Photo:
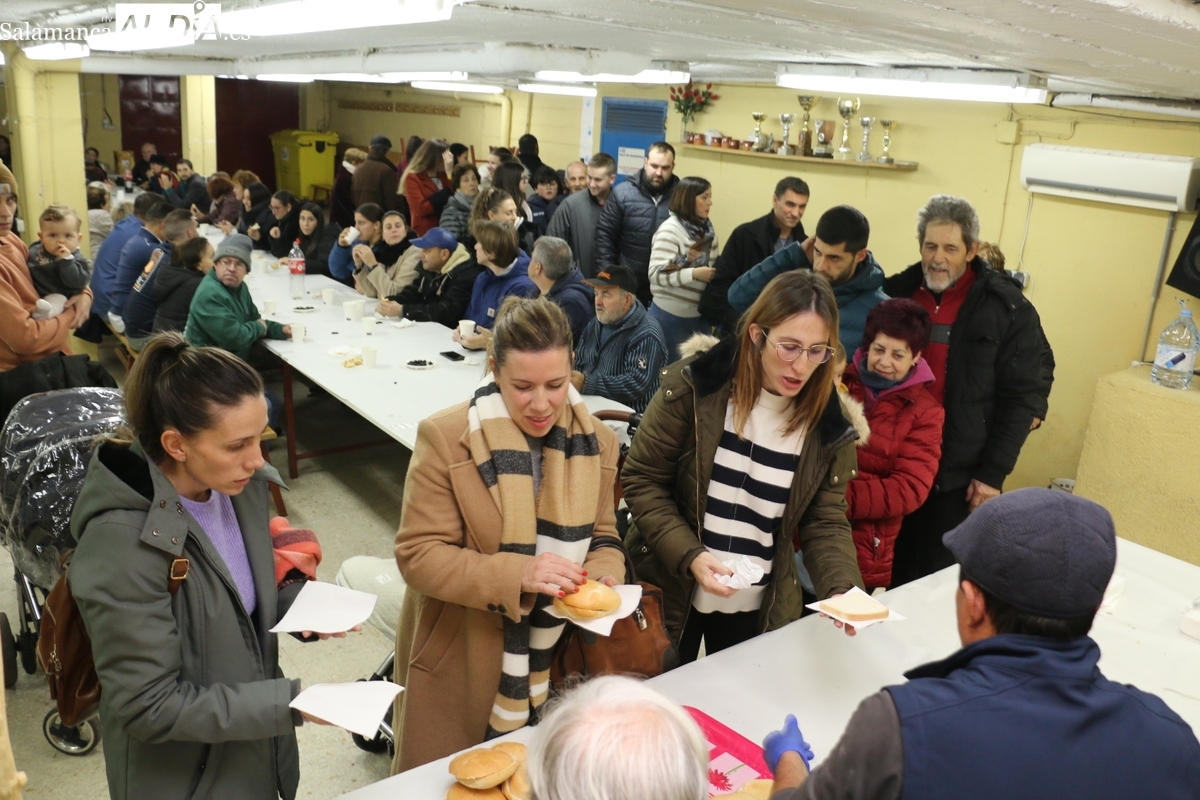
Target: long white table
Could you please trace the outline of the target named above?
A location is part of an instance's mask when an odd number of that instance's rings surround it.
[[[848,638],[828,620],[812,616],[649,681],[656,689],[677,702],[698,708],[756,742],[781,725],[786,714],[795,713],[819,763],[835,744],[859,701],[884,686],[904,682],[903,672],[925,662],[941,659],[959,648],[954,605],[958,567],[952,567],[883,595],[881,600],[907,617],[907,621],[879,624]],[[1158,695],[1196,730],[1200,732],[1200,642],[1179,632],[1182,613],[1200,593],[1200,568],[1125,540],[1119,540],[1117,572],[1127,583],[1113,614],[1098,614],[1092,632],[1103,653],[1100,665],[1107,677]],[[447,757],[344,795],[355,800],[441,800],[451,784]],[[528,743],[535,731],[527,727],[507,737]]]
[[[418,422],[440,410],[469,399],[483,377],[486,361],[483,351],[469,351],[452,342],[452,330],[436,323],[414,323],[402,328],[394,317],[379,321],[368,336],[359,320],[345,320],[343,301],[365,300],[365,315],[372,316],[378,301],[361,295],[353,289],[324,276],[307,274],[305,281],[306,299],[293,301],[290,290],[290,275],[286,269],[271,267],[279,261],[257,251],[246,283],[261,313],[268,298],[276,300],[275,312],[263,317],[283,324],[300,323],[306,327],[305,341],[263,339],[265,346],[283,359],[285,415],[290,478],[296,478],[298,460],[362,446],[353,444],[328,450],[304,453],[297,452],[291,391],[293,370],[299,371],[393,439],[411,449],[415,444]],[[369,344],[379,349],[376,368],[342,366],[348,356],[330,354],[337,348],[359,348]],[[629,407],[604,398],[588,395],[585,400],[592,413],[603,410],[629,411]],[[405,365],[416,358],[434,362],[432,370],[413,370]],[[470,361],[454,362],[439,354],[447,351],[459,353]],[[322,289],[334,289],[334,303],[326,305],[322,298]],[[314,306],[315,311],[302,313],[295,310],[296,306]],[[222,237],[219,232],[208,237],[218,242]]]

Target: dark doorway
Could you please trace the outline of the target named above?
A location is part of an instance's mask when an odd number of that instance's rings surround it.
[[[255,173],[273,191],[276,187],[274,157],[270,134],[282,130],[299,128],[299,84],[218,78],[215,82],[217,149],[218,168],[231,174],[240,169],[247,169]]]
[[[122,149],[132,151],[136,160],[140,158],[140,148],[143,143],[150,142],[156,145],[158,153],[166,157],[172,166],[181,158],[182,147],[181,132],[180,82],[178,77],[160,76],[119,75],[120,112],[122,135]]]

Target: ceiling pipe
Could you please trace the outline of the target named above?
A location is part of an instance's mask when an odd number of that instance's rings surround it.
[[[1200,119],[1200,104],[1183,102],[1077,93],[1064,93],[1055,96],[1051,102],[1051,106],[1059,108],[1097,108],[1126,111],[1138,113],[1149,113],[1193,119]]]

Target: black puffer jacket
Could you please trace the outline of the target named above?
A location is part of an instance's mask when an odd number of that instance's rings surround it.
[[[934,491],[944,491],[966,487],[973,478],[999,489],[1014,467],[1035,416],[1044,416],[1053,375],[1053,356],[1036,311],[1015,282],[977,257],[969,266],[977,276],[951,328],[946,370],[942,453]],[[912,298],[924,281],[920,262],[885,280],[883,289],[890,297]]]
[[[648,272],[653,237],[658,228],[669,216],[670,195],[680,180],[673,174],[661,194],[654,195],[644,177],[644,170],[639,170],[635,175],[614,187],[601,213],[596,232],[596,260],[598,269],[615,264],[623,264],[630,267],[638,277],[638,298],[648,307],[652,300]]]
[[[152,288],[153,295],[158,304],[152,332],[156,334],[168,331],[182,331],[186,329],[191,302],[197,288],[204,277],[204,273],[197,269],[166,263],[157,275]]]
[[[744,223],[733,230],[715,264],[715,274],[712,280],[705,288],[699,303],[699,312],[710,324],[722,328],[728,334],[735,331],[740,314],[732,308],[728,300],[728,292],[733,283],[746,272],[775,253],[774,246],[780,235],[780,229],[772,211],[762,217]],[[807,238],[802,224],[798,223],[792,233],[794,241],[802,242]]]

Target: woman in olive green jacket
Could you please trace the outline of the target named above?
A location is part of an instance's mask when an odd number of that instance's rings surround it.
[[[709,654],[800,618],[803,603],[793,547],[794,533],[819,597],[823,599],[862,585],[844,499],[845,484],[856,475],[855,430],[842,415],[833,382],[831,356],[837,344],[838,321],[836,302],[826,280],[805,270],[776,277],[742,319],[738,334],[661,371],[661,386],[644,415],[622,473],[622,485],[634,522],[630,543],[641,578],[664,588],[667,624],[685,662],[695,658],[702,637]],[[748,589],[730,590],[719,578],[734,574],[727,563],[742,555],[765,573]]]

